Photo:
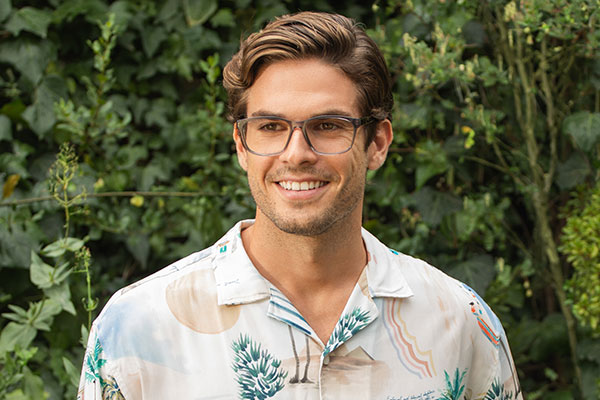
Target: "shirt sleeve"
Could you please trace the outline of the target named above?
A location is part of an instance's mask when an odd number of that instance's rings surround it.
[[[101,342],[98,336],[97,328],[94,323],[91,329],[85,354],[83,364],[78,391],[77,400],[109,400],[123,400],[125,399],[114,376],[107,374],[107,365],[108,361],[105,357]]]
[[[493,399],[506,399],[523,400],[523,396],[520,385],[519,380],[505,333],[502,332],[497,348],[498,354],[498,367],[486,394],[486,398]]]

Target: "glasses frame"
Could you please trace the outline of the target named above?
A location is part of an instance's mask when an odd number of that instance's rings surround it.
[[[276,156],[282,154],[287,148],[294,132],[296,128],[300,128],[307,143],[312,151],[320,155],[336,155],[348,152],[353,146],[356,136],[357,131],[360,127],[377,121],[376,117],[368,116],[359,118],[355,118],[342,115],[330,115],[327,114],[315,116],[301,121],[293,121],[277,116],[268,116],[270,115],[242,118],[235,121],[236,128],[241,138],[242,144],[247,151],[255,155],[262,156]],[[342,151],[336,152],[322,152],[315,149],[310,140],[306,131],[306,124],[313,120],[322,118],[338,118],[352,123],[354,130],[352,140],[348,148]],[[246,139],[246,132],[240,128],[239,123],[260,119],[268,119],[286,122],[290,128],[288,137],[282,150],[274,153],[259,153],[249,148]]]

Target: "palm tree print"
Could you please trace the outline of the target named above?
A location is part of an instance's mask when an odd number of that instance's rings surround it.
[[[102,388],[105,384],[105,382],[100,374],[100,370],[102,366],[106,363],[106,359],[101,358],[103,350],[100,342],[98,338],[96,338],[95,344],[92,352],[87,353],[85,360],[86,369],[85,374],[85,378],[87,382],[92,382],[98,380]]]
[[[371,319],[367,311],[362,311],[358,306],[349,313],[342,316],[338,322],[323,352],[323,356],[327,355],[349,339],[367,325]]]
[[[103,400],[125,400],[115,379],[111,376],[109,376],[105,383],[102,390],[102,394]]]
[[[452,381],[446,370],[444,371],[446,383],[446,389],[442,392],[442,396],[437,399],[439,400],[459,400],[465,389],[463,382],[464,377],[467,371],[468,370],[464,370],[461,374],[458,369],[456,369],[454,377]]]
[[[313,383],[308,377],[308,373],[310,362],[310,355],[309,340],[307,335],[305,335],[306,347],[306,360],[303,378],[300,381],[299,377],[300,361],[297,351],[295,341],[293,334],[292,327],[288,324],[288,328],[292,345],[292,348],[296,364],[295,365],[295,375],[288,381],[292,384],[299,383]]]
[[[504,392],[504,385],[500,383],[499,379],[496,379],[492,384],[486,395],[483,400],[512,400],[513,396],[512,392]]]
[[[240,337],[231,344],[235,355],[232,367],[237,376],[237,381],[240,388],[240,398],[246,400],[263,400],[272,397],[284,387],[284,381],[288,374],[280,368],[282,362],[275,358],[266,350],[261,349],[261,345],[255,342],[247,335],[240,334]]]
[[[306,361],[304,373],[301,383],[312,383],[312,382],[308,377],[308,373],[310,362],[310,354],[309,339],[307,335],[305,335],[306,355]]]
[[[290,325],[288,325],[288,328],[292,345],[292,348],[295,359],[296,364],[295,365],[295,375],[291,378],[289,382],[293,384],[299,382],[299,374],[300,362],[296,347],[292,329]]]

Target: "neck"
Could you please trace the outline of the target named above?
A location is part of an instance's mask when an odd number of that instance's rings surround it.
[[[360,206],[352,217],[336,224],[324,233],[317,236],[304,236],[287,233],[280,230],[267,218],[258,211],[255,224],[242,231],[242,240],[247,253],[259,272],[286,296],[312,327],[323,343],[327,342],[367,262],[367,255],[361,235]]]
[[[360,216],[346,220],[343,226],[333,226],[326,232],[317,236],[303,236],[284,232],[279,229],[265,216],[257,212],[256,223],[242,232],[242,240],[249,257],[261,274],[281,290],[293,294],[314,293],[343,285],[345,281],[354,285],[367,262],[367,258],[361,234]]]

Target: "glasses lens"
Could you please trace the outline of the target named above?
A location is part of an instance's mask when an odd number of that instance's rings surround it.
[[[308,119],[304,123],[303,128],[313,149],[320,153],[327,154],[334,154],[346,152],[352,147],[356,130],[352,119],[341,116],[319,116]],[[239,120],[237,124],[249,150],[260,155],[272,155],[280,153],[284,150],[290,137],[292,126],[290,121],[276,117],[253,117]]]
[[[280,152],[284,150],[290,131],[290,126],[288,122],[280,119],[264,118],[249,118],[238,123],[238,127],[245,137],[246,144],[251,151],[261,154],[272,154]]]
[[[344,152],[351,148],[354,139],[355,131],[355,127],[351,120],[341,117],[322,116],[309,119],[305,123],[305,129],[312,145],[315,150],[321,153],[339,153]]]

